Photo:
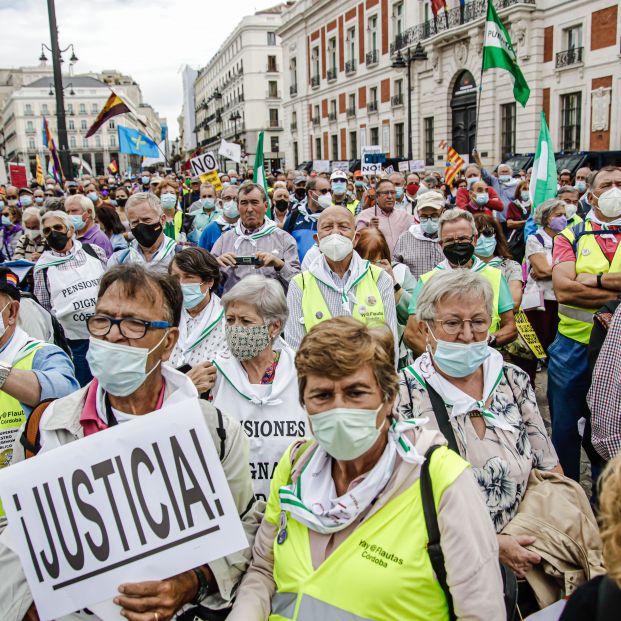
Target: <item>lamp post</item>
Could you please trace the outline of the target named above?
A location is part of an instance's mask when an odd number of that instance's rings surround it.
[[[417,61],[423,61],[427,60],[427,55],[419,42],[413,52],[408,48],[405,58],[399,50],[395,59],[392,63],[392,68],[399,69],[407,69],[407,81],[408,135],[408,155],[406,159],[411,160],[413,156],[412,137],[412,104],[411,81],[411,64]]]
[[[72,66],[78,59],[75,54],[73,43],[61,51],[58,40],[58,31],[55,12],[55,5],[54,0],[47,0],[49,22],[50,28],[51,44],[51,48],[43,44],[40,60],[43,62],[47,61],[43,48],[47,49],[51,52],[52,58],[57,124],[59,157],[64,177],[69,180],[73,178],[73,170],[71,156],[68,143],[65,112],[64,107],[64,97],[61,68],[62,59],[61,54],[71,49],[72,54],[70,60]]]
[[[234,123],[234,138],[237,143],[239,138],[239,136],[238,138],[237,127],[237,121],[242,119],[242,117],[239,111],[234,111],[236,112],[232,113],[229,120],[233,121]],[[239,175],[239,162],[236,162],[236,170]]]

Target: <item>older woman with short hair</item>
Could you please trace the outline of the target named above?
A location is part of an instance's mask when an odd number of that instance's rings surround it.
[[[164,213],[166,217],[166,222],[164,228],[164,234],[171,239],[177,240],[181,231],[183,220],[183,213],[179,206],[179,191],[177,183],[173,179],[167,178],[159,182],[154,192],[160,199]]]
[[[384,621],[437,621],[453,618],[476,620],[506,618],[494,533],[468,463],[446,448],[441,433],[418,426],[425,421],[400,421],[394,414],[394,402],[398,392],[398,376],[394,367],[392,333],[386,328],[372,329],[350,317],[337,317],[315,325],[303,339],[296,357],[300,399],[307,412],[314,439],[294,442],[283,456],[274,475],[266,513],[255,540],[252,563],[239,588],[236,603],[228,621],[247,621],[321,619],[376,619]],[[437,514],[446,580],[442,586],[441,572],[426,553],[429,540],[422,504]],[[421,499],[422,471],[426,483],[430,481],[434,496]]]
[[[306,435],[306,415],[300,406],[294,361],[295,353],[280,337],[289,313],[283,289],[277,281],[253,274],[232,287],[222,298],[221,302],[225,315],[225,329],[228,351],[215,356],[213,363],[218,372],[213,392],[213,404],[238,419],[250,439],[250,462],[256,495],[265,500],[269,490],[270,481],[279,458],[293,440]]]
[[[45,249],[40,228],[40,207],[28,207],[23,211],[22,218],[23,233],[17,241],[17,245],[13,254],[13,260],[23,259],[24,260],[36,262]]]
[[[34,293],[40,304],[54,315],[63,328],[73,355],[77,379],[82,387],[92,379],[86,356],[89,347],[88,318],[94,313],[99,282],[106,265],[106,256],[104,250],[99,246],[81,242],[77,239],[71,219],[64,211],[47,211],[41,218],[41,229],[47,248],[36,262],[34,269]]]
[[[404,417],[429,416],[431,426],[442,430],[450,445],[471,463],[496,531],[500,533],[516,514],[525,492],[532,469],[560,471],[557,455],[547,434],[528,375],[516,366],[503,361],[501,354],[486,344],[491,323],[493,294],[489,282],[479,274],[470,270],[456,269],[437,275],[426,283],[417,301],[417,315],[426,336],[426,352],[403,372],[400,409]],[[540,560],[538,555],[528,551],[524,546],[533,543],[534,538],[499,535],[500,560],[521,576]]]

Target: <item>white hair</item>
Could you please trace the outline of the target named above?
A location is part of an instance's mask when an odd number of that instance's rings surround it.
[[[551,198],[539,204],[536,208],[533,214],[533,219],[534,223],[542,227],[547,225],[550,214],[559,206],[567,206],[564,201],[557,198]]]
[[[477,235],[477,230],[474,218],[470,212],[459,208],[452,208],[444,211],[439,220],[439,229],[438,234],[441,238],[443,225],[447,222],[453,222],[462,219],[470,223],[472,231],[472,235]]]
[[[72,223],[70,218],[66,212],[58,210],[53,210],[45,212],[40,219],[41,225],[43,228],[45,221],[51,218],[56,218],[62,221],[68,231],[70,230],[74,230],[74,227]]]
[[[282,286],[275,280],[259,275],[249,275],[235,285],[222,297],[221,304],[225,312],[232,303],[240,301],[254,306],[267,325],[271,325],[279,320],[283,328],[289,316],[289,310]]]
[[[504,167],[508,169],[511,176],[513,175],[513,170],[511,166],[509,164],[501,163],[499,165],[497,170],[499,171],[501,167]]]
[[[125,205],[125,213],[128,214],[129,209],[137,204],[146,203],[152,208],[158,218],[160,218],[164,213],[160,199],[156,195],[151,192],[137,192],[129,197]]]
[[[37,217],[35,218],[40,219],[40,209],[37,207],[28,207],[22,211],[22,222],[25,222],[25,220],[32,217]]]
[[[80,194],[76,194],[74,195],[70,195],[65,198],[65,210],[69,203],[79,203],[79,205],[83,210],[83,211],[88,213],[94,221],[96,216],[95,213],[95,207],[91,199],[84,195]]]
[[[431,277],[424,285],[418,297],[416,305],[416,317],[418,321],[434,321],[440,304],[447,298],[454,296],[461,299],[472,298],[483,298],[486,311],[491,318],[492,314],[493,292],[489,281],[478,273],[468,269],[457,268],[439,272]]]

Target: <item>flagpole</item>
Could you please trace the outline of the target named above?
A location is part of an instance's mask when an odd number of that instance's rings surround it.
[[[485,55],[485,29],[487,26],[487,14],[489,7],[489,2],[492,0],[488,0],[486,8],[486,19],[484,28],[483,41],[483,46],[481,64],[480,78],[479,83],[479,92],[477,102],[476,124],[475,127],[475,142],[473,150],[473,155],[476,150],[478,145],[478,141],[479,123],[481,102],[482,98],[483,86],[483,78]]]

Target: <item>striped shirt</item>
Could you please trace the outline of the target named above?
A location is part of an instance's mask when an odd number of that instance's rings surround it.
[[[417,279],[423,274],[430,271],[444,259],[443,253],[437,239],[435,240],[429,238],[425,240],[417,238],[409,229],[399,237],[393,253],[393,260],[405,264],[409,269],[412,275]]]

